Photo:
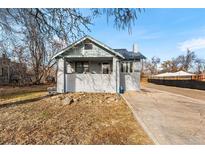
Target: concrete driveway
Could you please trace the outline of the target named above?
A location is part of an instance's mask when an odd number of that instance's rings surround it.
[[[185,96],[167,92],[149,88],[143,88],[141,92],[128,92],[123,95],[138,121],[153,140],[157,144],[205,144],[205,101],[191,98]]]

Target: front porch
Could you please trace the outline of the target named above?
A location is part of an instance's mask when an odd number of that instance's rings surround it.
[[[113,70],[113,66],[114,66],[113,62],[113,58],[111,57],[89,57],[91,58],[85,57],[79,58],[75,58],[71,57],[73,58],[65,58],[65,73],[68,74],[112,74]]]
[[[65,65],[64,74],[64,81],[65,83],[64,92],[109,92],[113,93],[118,92],[119,88],[119,64],[116,58],[112,57],[80,57],[82,58],[76,57],[77,58],[71,57],[73,58],[64,58],[64,67]]]

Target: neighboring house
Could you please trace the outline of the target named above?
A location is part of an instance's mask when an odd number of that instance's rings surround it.
[[[142,63],[142,59],[146,58],[139,52],[133,51],[129,51],[129,52],[125,49],[113,49],[104,44],[89,36],[86,36],[73,43],[66,48],[56,54],[54,57],[57,61],[58,68],[57,69],[57,92],[61,93],[66,92],[119,92],[122,87],[125,91],[130,90],[140,90],[140,76]]]
[[[7,58],[5,54],[3,54],[1,58],[0,56],[0,85],[5,85],[9,83],[10,79],[10,72],[9,74],[10,70],[9,71],[10,67],[10,59]]]
[[[10,60],[4,53],[1,58],[0,56],[0,85],[4,85],[15,84],[21,85],[27,82],[27,77],[26,73],[27,69],[25,64],[18,63]]]

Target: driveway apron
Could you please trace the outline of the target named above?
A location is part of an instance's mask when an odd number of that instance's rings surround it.
[[[139,92],[128,92],[122,95],[130,107],[134,114],[136,118],[141,124],[144,129],[153,140],[156,144],[205,144],[205,101],[195,99],[167,92],[149,88],[144,88]]]

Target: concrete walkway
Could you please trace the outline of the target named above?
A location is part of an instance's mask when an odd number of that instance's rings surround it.
[[[157,144],[205,144],[205,101],[199,100],[176,94],[149,88],[143,88],[141,92],[130,92],[123,94],[123,96],[132,110],[135,116],[145,130],[148,134],[153,140]]]

